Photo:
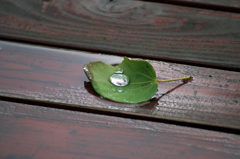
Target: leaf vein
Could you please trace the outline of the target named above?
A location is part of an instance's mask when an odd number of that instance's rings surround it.
[[[150,79],[155,80],[155,79],[148,76],[142,73],[132,73],[135,74],[139,74],[144,76]]]

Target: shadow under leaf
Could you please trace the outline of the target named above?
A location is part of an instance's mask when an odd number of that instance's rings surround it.
[[[169,90],[168,91],[157,98],[152,98],[152,99],[148,101],[149,102],[143,105],[139,106],[138,107],[146,109],[155,109],[155,107],[159,105],[158,103],[161,98],[168,94],[169,94],[175,90],[186,84],[190,82],[192,82],[193,78],[192,77],[189,79],[182,80],[183,83],[180,84],[173,88]]]
[[[148,101],[143,102],[136,104],[128,104],[131,105],[135,105],[137,107],[147,109],[155,109],[155,107],[159,105],[158,103],[161,98],[168,94],[169,94],[175,90],[188,83],[192,81],[193,79],[194,78],[189,78],[191,79],[183,80],[181,81],[184,82],[171,89],[167,91],[167,92],[156,98],[155,97]],[[93,95],[98,98],[102,98],[94,89],[92,86],[91,82],[84,81],[84,86],[85,88],[88,92],[89,93]],[[109,101],[108,99],[105,100]],[[125,102],[124,104],[126,104]]]

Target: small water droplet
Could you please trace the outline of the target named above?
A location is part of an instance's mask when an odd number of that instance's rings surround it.
[[[86,65],[84,65],[83,69],[84,71],[88,71],[88,69]]]
[[[85,73],[89,80],[93,79],[92,78],[92,74],[89,72],[88,65],[87,63],[86,65],[84,65],[83,69]]]
[[[124,90],[121,88],[122,87],[118,88],[118,92],[122,92]]]
[[[124,86],[128,85],[129,81],[129,78],[124,74],[112,74],[110,77],[110,79],[111,83],[115,85],[116,86]]]
[[[123,72],[123,70],[121,68],[117,68],[115,71],[115,73],[120,74],[124,73]]]

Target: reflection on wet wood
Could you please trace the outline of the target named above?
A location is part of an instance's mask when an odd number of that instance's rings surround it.
[[[78,112],[37,106],[26,105],[0,101],[0,158],[65,158],[96,158],[135,158],[133,159],[146,158],[173,158],[185,159],[188,158],[204,158],[209,159],[213,158],[224,159],[237,159],[240,155],[239,151],[240,147],[240,136],[238,135],[178,126],[152,122],[99,115]]]
[[[122,58],[113,56],[95,54],[91,54],[74,51],[68,51],[23,45],[14,43],[1,42],[0,59],[0,86],[0,96],[13,97],[24,99],[61,104],[71,107],[87,108],[109,112],[113,112],[125,114],[130,114],[154,118],[188,122],[239,129],[240,127],[240,72],[235,72],[176,64],[157,61],[149,61],[153,66],[159,79],[165,79],[176,78],[191,75],[193,76],[193,81],[184,84],[180,81],[165,83],[159,83],[158,91],[155,98],[149,101],[138,104],[124,104],[111,101],[100,97],[93,89],[82,69],[83,65],[91,61],[101,60],[110,64],[121,62]]]
[[[150,56],[154,58],[188,63],[209,64],[240,70],[239,56],[240,44],[239,27],[240,23],[239,21],[240,15],[223,12],[183,7],[143,1],[124,0],[120,1],[92,0],[54,0],[50,1],[30,0],[23,0],[19,1],[13,0],[2,0],[0,3],[0,37],[15,39],[67,47],[99,51],[123,55],[124,54],[135,55],[143,57]]]

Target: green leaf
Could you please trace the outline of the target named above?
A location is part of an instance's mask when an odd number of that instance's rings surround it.
[[[139,103],[145,101],[150,100],[157,90],[158,86],[158,82],[155,71],[151,64],[149,62],[140,60],[131,60],[125,57],[122,63],[117,66],[108,65],[101,61],[91,62],[86,65],[84,70],[91,82],[93,87],[97,93],[104,97],[117,102],[128,103]],[[125,86],[119,87],[121,86],[116,86],[110,82],[110,76],[115,73],[116,68],[121,68],[124,74],[129,77],[129,84]]]

